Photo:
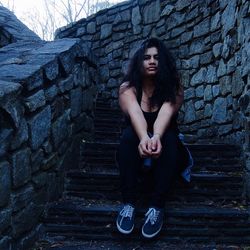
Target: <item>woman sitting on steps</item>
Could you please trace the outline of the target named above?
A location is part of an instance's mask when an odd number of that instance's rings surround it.
[[[130,234],[134,227],[134,219],[135,217],[137,196],[136,191],[138,176],[142,166],[149,169],[150,174],[153,179],[153,186],[152,195],[142,228],[142,235],[147,238],[151,238],[157,235],[161,230],[163,223],[165,201],[165,197],[170,188],[181,173],[188,179],[191,165],[187,168],[190,156],[190,154],[179,138],[179,131],[177,125],[177,114],[183,102],[183,88],[180,83],[179,77],[172,57],[162,41],[155,38],[151,38],[143,42],[141,46],[136,52],[131,60],[128,72],[123,83],[121,84],[119,92],[119,100],[120,106],[127,119],[127,126],[124,130],[121,139],[118,154],[118,163],[120,172],[122,195],[124,204],[117,217],[116,224],[119,231],[124,234]]]

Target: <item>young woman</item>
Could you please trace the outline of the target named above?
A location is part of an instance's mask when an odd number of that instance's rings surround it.
[[[122,194],[124,204],[118,215],[116,222],[117,227],[120,232],[126,234],[131,233],[134,227],[135,208],[137,199],[136,192],[138,177],[143,164],[151,160],[150,170],[153,180],[153,190],[149,208],[145,215],[145,219],[142,229],[142,235],[147,238],[151,238],[157,235],[162,228],[165,202],[165,197],[171,186],[178,176],[184,169],[188,162],[188,152],[178,137],[179,133],[176,120],[178,111],[183,103],[183,88],[180,83],[179,77],[172,57],[162,41],[155,38],[151,38],[143,42],[141,46],[136,52],[131,60],[128,72],[119,90],[119,100],[120,106],[127,119],[127,126],[123,132],[118,153],[118,163],[120,171]]]

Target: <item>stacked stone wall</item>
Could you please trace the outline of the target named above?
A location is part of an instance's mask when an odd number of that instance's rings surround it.
[[[12,43],[19,41],[23,41],[27,40],[31,41],[32,40],[37,41],[41,40],[37,34],[36,34],[32,31],[19,20],[16,17],[11,11],[6,8],[0,6],[0,48]]]
[[[80,21],[69,27],[65,27],[57,31],[57,37],[77,37],[89,42],[93,50],[99,57],[100,68],[99,72],[100,78],[100,91],[110,99],[117,100],[117,89],[122,80],[123,74],[127,67],[129,59],[135,50],[144,39],[153,36],[161,38],[176,57],[177,65],[182,77],[182,83],[185,89],[185,102],[182,108],[179,119],[182,132],[188,135],[191,140],[198,140],[206,138],[210,141],[219,139],[228,142],[243,145],[247,165],[246,174],[249,184],[250,158],[250,74],[250,2],[245,0],[209,0],[205,1],[173,0],[164,1],[156,0],[132,0],[102,11],[96,15]],[[250,195],[250,186],[247,191]]]
[[[62,39],[54,42],[30,41],[13,43],[0,49],[0,178],[0,249],[22,249],[27,250],[33,243],[42,229],[40,222],[40,217],[45,211],[46,203],[57,200],[61,197],[64,183],[64,171],[66,167],[71,168],[77,167],[79,160],[79,143],[82,138],[91,139],[93,132],[93,105],[96,93],[96,66],[97,61],[83,42],[78,39]]]

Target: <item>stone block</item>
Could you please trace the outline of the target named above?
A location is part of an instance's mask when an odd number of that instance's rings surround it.
[[[36,189],[40,189],[45,186],[46,186],[47,182],[47,173],[43,172],[39,172],[41,173],[38,173],[32,177],[32,182],[34,186],[35,189],[38,190]]]
[[[10,166],[8,162],[1,162],[0,165],[0,198],[1,196],[0,203],[0,207],[2,207],[8,204],[10,196],[11,190],[11,181]]]
[[[212,116],[212,105],[210,104],[206,104],[204,111],[204,117],[207,118]]]
[[[66,110],[64,114],[57,119],[52,125],[52,137],[53,143],[55,147],[56,149],[62,141],[66,138],[68,137],[69,129],[69,120],[70,120],[69,116],[70,110]]]
[[[185,43],[191,41],[191,40],[193,37],[193,31],[189,31],[191,32],[186,32],[181,35],[181,43]]]
[[[13,187],[16,188],[17,188],[23,185],[28,182],[31,178],[31,172],[30,157],[31,153],[30,149],[26,148],[27,149],[20,150],[12,154],[11,158],[12,166],[12,175]]]
[[[21,144],[27,141],[28,139],[28,127],[27,123],[25,119],[22,119],[20,123],[20,126],[14,135],[11,141],[11,149],[14,150],[21,146]]]
[[[232,77],[232,96],[234,96],[234,97],[239,95],[242,94],[245,86],[244,80],[243,82],[240,71],[237,69],[234,73]]]
[[[190,1],[188,0],[178,0],[175,5],[176,10],[178,11],[182,11],[186,8],[190,6]]]
[[[112,35],[112,24],[103,24],[101,27],[100,35],[100,39],[105,39]]]
[[[51,110],[50,106],[45,107],[42,111],[35,115],[28,121],[30,136],[30,144],[32,149],[35,150],[39,148],[44,141],[49,135],[51,126]]]
[[[215,85],[213,86],[212,87],[212,91],[213,97],[216,97],[220,95],[220,85]]]
[[[237,2],[236,0],[233,0],[229,1],[221,16],[221,20],[223,36],[224,38],[228,32],[234,28],[236,20],[237,14],[236,8]]]
[[[201,85],[201,84],[205,82],[206,77],[207,73],[207,69],[203,67],[204,68],[202,68],[195,74],[193,76],[191,80],[191,81],[190,85],[193,86]]]
[[[82,107],[82,89],[79,87],[70,91],[70,100],[71,116],[74,117],[75,117],[80,114]]]
[[[173,5],[169,5],[169,4],[165,6],[161,14],[161,18],[163,16],[168,16],[174,11],[175,7]]]
[[[31,169],[32,173],[34,173],[38,171],[39,170],[44,159],[44,153],[42,149],[37,150],[36,152],[32,153],[31,158]]]
[[[194,104],[195,108],[195,110],[199,110],[203,108],[204,106],[204,101],[202,100],[198,101],[197,100]]]
[[[66,74],[70,74],[75,64],[75,58],[76,54],[75,56],[77,50],[75,48],[75,53],[71,50],[60,54],[59,57],[60,64],[61,68],[59,69],[63,72],[59,72],[62,73],[63,75]]]
[[[194,28],[194,38],[206,35],[207,34],[210,32],[210,19],[209,17],[207,18],[202,21],[197,25]]]
[[[185,109],[184,122],[186,125],[186,123],[190,123],[196,120],[196,115],[194,105],[192,100],[188,101],[185,105]]]
[[[217,68],[211,65],[210,64],[207,68],[206,81],[208,83],[214,83],[218,81],[216,69]]]
[[[204,95],[204,86],[202,85],[200,86],[199,86],[195,89],[195,93],[196,97],[201,98],[202,97],[203,99]]]
[[[211,26],[210,30],[213,31],[214,31],[220,28],[221,26],[221,21],[220,23],[221,17],[221,16],[220,12],[218,12],[213,16],[211,18]]]
[[[200,64],[204,65],[205,64],[209,64],[213,62],[213,54],[210,50],[209,52],[207,52],[201,55],[200,58]]]
[[[221,59],[219,63],[219,66],[217,70],[217,76],[220,77],[226,75],[227,71],[226,64],[225,64],[223,59]]]
[[[0,157],[5,155],[8,149],[11,142],[11,139],[13,134],[13,130],[11,129],[3,129],[5,128],[1,129],[0,134]]]
[[[211,101],[213,98],[212,93],[212,89],[211,85],[207,85],[205,88],[204,93],[204,101]]]
[[[132,21],[131,19],[133,27],[137,26],[141,23],[142,19],[139,6],[137,6],[133,8],[132,11]]]
[[[223,45],[222,43],[216,43],[215,45],[214,43],[213,49],[213,53],[215,58],[217,58],[221,56],[222,49]]]
[[[221,93],[223,96],[231,92],[232,90],[232,82],[231,78],[232,80],[231,76],[223,76],[225,77],[221,77],[219,80],[219,82]]]
[[[226,122],[227,118],[227,103],[226,98],[219,97],[215,100],[214,104],[213,109],[212,121],[219,124],[224,123]]]
[[[44,96],[44,92],[45,91],[41,90],[37,92],[31,96],[27,97],[25,100],[25,104],[26,108],[28,111],[29,112],[33,112],[37,110],[39,108],[45,105],[46,103],[45,94]]]
[[[23,233],[28,232],[34,227],[36,226],[43,211],[43,207],[39,207],[32,203],[29,203],[25,208],[16,214],[12,217],[12,223],[13,235],[14,239],[16,239],[20,237]]]
[[[93,21],[93,22],[88,23],[87,26],[87,33],[92,34],[94,34],[96,31],[96,22]]]
[[[11,241],[10,237],[6,236],[2,236],[4,237],[1,237],[0,242],[0,250],[11,250]]]
[[[184,99],[187,100],[194,98],[195,96],[194,88],[188,88],[190,89],[186,89],[184,92]]]
[[[29,185],[13,193],[12,192],[11,199],[11,204],[13,208],[13,212],[15,212],[19,211],[25,207],[31,202],[32,202],[34,195],[35,194],[34,191],[33,187]]]
[[[58,89],[56,85],[53,85],[44,90],[44,94],[45,94],[46,101],[50,102],[54,100],[58,93]]]
[[[194,40],[191,44],[190,49],[190,55],[203,53],[204,51],[205,46],[204,41],[204,39],[196,39],[198,40]]]
[[[157,0],[149,4],[144,7],[143,12],[143,23],[145,24],[154,23],[152,22],[157,22],[159,20],[161,12],[160,3],[160,2],[161,1]]]

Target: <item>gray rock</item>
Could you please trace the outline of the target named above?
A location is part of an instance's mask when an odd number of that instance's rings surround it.
[[[195,89],[195,93],[196,97],[198,97],[199,98],[204,96],[204,86],[202,85],[200,86],[199,86]]]
[[[108,20],[107,15],[97,15],[96,18],[96,23],[97,25],[101,25],[107,22]]]
[[[185,105],[185,112],[184,119],[184,123],[190,123],[196,120],[196,115],[194,106],[193,101],[188,101]]]
[[[33,112],[37,110],[39,108],[45,105],[46,104],[46,100],[45,98],[44,91],[42,90],[40,90],[34,94],[33,95],[26,98],[25,101],[25,105],[28,111],[29,112]]]
[[[12,168],[12,173],[13,187],[16,188],[17,188],[23,185],[28,182],[31,178],[31,172],[30,157],[31,153],[30,149],[26,148],[27,149],[20,150],[15,153],[11,156]]]
[[[220,95],[220,85],[215,85],[213,86],[212,87],[212,91],[213,97],[216,97]]]
[[[94,102],[93,96],[91,92],[91,90],[86,90],[83,92],[83,96],[82,101],[83,99],[82,107],[83,111],[92,110]]]
[[[213,31],[214,31],[220,28],[221,26],[221,21],[220,23],[221,16],[220,12],[218,12],[213,16],[211,18],[211,25],[210,30]]]
[[[195,74],[193,76],[191,80],[191,81],[190,85],[193,86],[201,85],[201,84],[205,82],[207,73],[207,69],[203,67],[204,68],[202,68]]]
[[[232,96],[234,97],[239,95],[242,94],[244,89],[245,85],[244,81],[242,79],[241,74],[239,70],[236,70],[232,77]]]
[[[190,1],[188,0],[178,0],[175,5],[177,11],[181,11],[189,6],[190,6]]]
[[[233,29],[235,24],[237,15],[236,8],[237,3],[236,0],[232,0],[230,1],[229,1],[227,6],[223,12],[221,18],[222,27],[223,37],[225,37],[228,32]]]
[[[214,82],[218,81],[217,75],[216,72],[216,67],[215,67],[211,65],[209,65],[207,69],[206,80],[207,83],[216,83]]]
[[[21,93],[22,87],[21,85],[17,83],[4,81],[0,80],[0,105],[2,106],[11,99],[16,99],[19,94]]]
[[[11,209],[5,209],[0,211],[0,233],[1,235],[3,231],[4,232],[7,228],[11,226],[11,216],[12,212]],[[0,249],[2,249],[1,246],[0,244]]]
[[[54,167],[55,170],[58,164],[59,159],[58,157],[58,153],[52,153],[54,154],[50,154],[48,158],[44,159],[42,164],[41,169],[45,171]],[[59,146],[58,144],[59,148],[58,150],[57,148],[57,152],[59,152],[61,146],[63,146],[65,149],[66,150],[68,146],[68,144],[66,142],[62,141],[61,142]]]
[[[0,78],[3,80],[11,81],[16,82],[22,82],[22,85],[28,90],[32,90],[41,86],[42,86],[43,82],[42,71],[41,66],[24,64],[20,65],[14,64],[10,64],[12,65],[6,65],[0,66]]]
[[[217,72],[217,76],[220,77],[226,75],[227,71],[226,64],[225,64],[223,59],[221,59],[219,63],[219,66]]]
[[[212,93],[212,89],[211,85],[207,85],[205,88],[204,93],[204,100],[207,101],[211,101],[213,98]]]
[[[225,76],[221,78],[220,77],[220,81],[219,79],[221,93],[223,96],[231,92],[232,90],[232,80],[230,76]]]
[[[224,135],[230,133],[232,130],[232,124],[227,124],[229,125],[220,125],[219,129],[218,130],[218,134],[220,135]]]
[[[48,88],[44,90],[44,92],[46,100],[47,101],[49,102],[54,100],[58,93],[58,89],[56,85],[53,85]]]
[[[227,66],[227,73],[228,75],[236,70],[236,66],[237,67],[235,62],[235,58],[233,57],[228,61]]]
[[[80,37],[86,34],[86,27],[82,27],[77,29],[76,37]]]
[[[89,24],[88,22],[87,29],[87,33],[92,34],[94,34],[96,31],[96,22],[90,22]]]
[[[178,12],[174,12],[168,17],[166,25],[167,30],[169,30],[173,28],[182,24],[184,24],[185,20],[185,15],[181,14],[183,13]]]
[[[31,169],[32,173],[34,173],[40,170],[40,168],[44,159],[44,153],[42,149],[37,150],[35,153],[32,153],[31,158]]]
[[[171,38],[173,38],[178,36],[186,31],[186,27],[182,26],[181,27],[175,28],[171,31]],[[165,32],[165,26],[163,27],[164,29]]]
[[[191,21],[191,20],[199,17],[199,7],[198,6],[194,8],[188,13],[189,14],[185,16],[185,21],[187,22]]]
[[[1,156],[5,155],[8,150],[11,140],[13,134],[13,130],[11,129],[7,129],[1,128],[0,133],[0,156]]]
[[[39,173],[32,177],[32,182],[34,186],[35,189],[38,190],[36,189],[40,189],[45,186],[46,186],[47,182],[47,173],[43,172]]]
[[[131,19],[133,26],[136,26],[140,24],[142,20],[142,19],[139,6],[137,6],[133,8],[132,11],[132,21]]]
[[[101,26],[100,39],[105,39],[109,37],[110,35],[111,37],[112,31],[112,24],[104,24]]]
[[[181,35],[181,43],[185,43],[191,41],[191,40],[193,37],[193,31],[189,31],[191,32],[186,32]]]
[[[197,100],[194,104],[195,108],[195,110],[199,110],[203,108],[204,108],[204,101],[202,100],[198,101]]]
[[[230,53],[231,40],[230,36],[226,36],[224,40],[224,41],[222,49],[222,56],[225,60],[226,59],[229,57]]]
[[[187,100],[194,98],[195,96],[194,88],[189,88],[185,90],[184,93],[184,99]]]
[[[161,14],[161,16],[169,16],[174,10],[176,8],[172,5],[166,5]]]
[[[213,47],[213,53],[216,59],[217,58],[220,56],[221,56],[222,49],[223,45],[222,43],[216,43]]]
[[[11,149],[14,150],[21,146],[21,144],[27,141],[28,139],[28,128],[27,123],[25,119],[22,119],[20,123],[20,126],[13,137],[11,141]]]
[[[194,28],[194,38],[206,35],[207,34],[210,32],[210,18],[207,18],[205,19],[197,25]]]
[[[28,232],[29,231],[35,226],[36,226],[43,211],[43,207],[39,207],[34,204],[35,203],[31,203],[21,211],[13,216],[12,218],[12,222],[13,236],[15,239],[20,237],[24,232]],[[55,185],[55,182],[52,184]]]
[[[227,102],[225,98],[219,97],[216,99],[215,100],[213,108],[212,121],[213,122],[219,124],[226,122],[227,116]]]
[[[34,195],[34,190],[32,186],[28,186],[24,188],[15,192],[11,195],[11,203],[14,212],[18,212],[19,211],[25,207],[31,202],[32,202]]]
[[[143,23],[145,24],[154,23],[152,22],[157,22],[159,20],[161,11],[160,5],[160,1],[158,0],[157,0],[145,6],[143,12]]]
[[[205,65],[209,64],[213,62],[213,53],[210,51],[209,51],[205,53],[200,56],[200,64],[204,65],[205,63]]]
[[[0,165],[0,187],[1,185],[0,194],[0,198],[1,196],[0,203],[0,207],[2,207],[8,204],[10,196],[11,188],[11,181],[10,166],[8,162],[1,162]],[[0,229],[1,231],[1,226]]]
[[[200,38],[199,40],[195,40],[191,43],[190,50],[190,55],[203,53],[204,51],[204,39],[201,40]]]
[[[210,104],[206,104],[204,111],[204,117],[207,118],[212,116],[212,105]]]
[[[67,139],[69,132],[69,116],[70,110],[66,110],[64,114],[55,121],[52,125],[52,135],[53,143],[56,149],[59,145],[66,137]]]
[[[47,137],[49,136],[51,124],[51,110],[50,106],[45,107],[42,111],[32,117],[28,122],[30,134],[30,144],[32,149],[34,150],[38,149]]]
[[[82,91],[80,87],[79,87],[76,89],[71,90],[70,95],[70,100],[71,116],[74,117],[75,117],[80,114],[82,106],[81,107],[82,103]]]
[[[63,80],[62,80],[58,83],[58,87],[60,92],[63,93],[72,89],[74,85],[74,75],[70,75],[69,77]]]

